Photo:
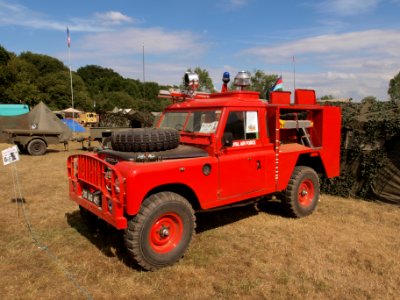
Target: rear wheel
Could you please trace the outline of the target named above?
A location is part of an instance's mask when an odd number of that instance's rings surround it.
[[[194,233],[195,225],[195,218],[193,209],[186,199],[176,193],[170,192],[161,192],[152,195],[144,201],[138,215],[129,221],[128,227],[125,231],[124,239],[129,253],[134,260],[142,267],[147,270],[154,270],[171,265],[178,261],[184,254],[188,247]]]
[[[47,147],[45,142],[43,140],[37,139],[33,139],[35,140],[30,141],[27,147],[27,150],[30,155],[35,156],[44,155]]]
[[[281,199],[284,206],[289,215],[293,217],[304,217],[311,214],[315,209],[317,205],[319,198],[320,194],[320,190],[319,179],[317,174],[312,168],[304,166],[295,167],[287,187],[283,194]]]

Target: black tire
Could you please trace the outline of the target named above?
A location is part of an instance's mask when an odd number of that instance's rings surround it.
[[[320,187],[318,175],[312,168],[304,166],[297,166],[294,170],[281,200],[287,213],[292,217],[298,218],[310,215],[316,208],[320,194]]]
[[[37,156],[44,155],[46,151],[47,146],[45,142],[43,140],[39,139],[33,139],[35,140],[31,140],[28,145],[27,148],[28,153],[33,156]]]
[[[130,152],[143,152],[160,151],[172,149],[176,148],[179,144],[179,133],[177,130],[170,128],[137,128],[133,129],[114,132],[112,135],[112,148],[117,151]]]
[[[150,196],[144,201],[138,214],[128,222],[128,227],[125,231],[124,240],[129,254],[137,264],[146,270],[153,271],[173,264],[179,260],[184,254],[190,244],[195,228],[195,218],[193,209],[186,199],[176,193],[170,192],[160,192]]]

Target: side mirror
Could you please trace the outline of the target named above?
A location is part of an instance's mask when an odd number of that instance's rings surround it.
[[[232,132],[225,132],[223,135],[222,142],[223,146],[229,146],[229,147],[233,145],[233,136]]]

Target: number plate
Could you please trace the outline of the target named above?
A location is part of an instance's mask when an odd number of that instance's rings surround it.
[[[91,192],[85,189],[84,189],[82,193],[82,198],[83,198],[95,204],[96,205],[101,207],[101,192],[99,191]]]

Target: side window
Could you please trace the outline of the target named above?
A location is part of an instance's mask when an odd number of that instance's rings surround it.
[[[233,140],[240,140],[257,139],[259,130],[258,129],[258,116],[257,111],[233,111],[229,113],[228,118],[224,132],[231,132],[233,136]]]

